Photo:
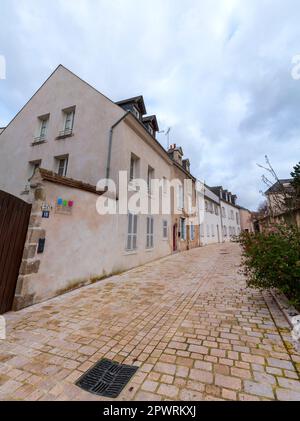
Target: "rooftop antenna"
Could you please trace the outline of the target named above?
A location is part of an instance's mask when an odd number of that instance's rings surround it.
[[[167,150],[169,149],[170,145],[170,134],[171,128],[170,126],[167,130],[163,130],[158,133],[164,133],[167,138]]]

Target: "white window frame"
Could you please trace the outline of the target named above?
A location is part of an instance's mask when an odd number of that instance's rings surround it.
[[[136,118],[140,119],[140,113],[138,109],[137,110],[136,106],[133,106],[131,110],[131,111]]]
[[[215,236],[215,228],[213,224],[211,226],[211,231],[213,239]]]
[[[69,111],[65,111],[65,115],[64,130],[66,132],[72,133],[73,132],[74,120],[75,114],[75,110],[71,110]],[[68,121],[70,121],[70,124],[68,124]],[[71,118],[68,117],[71,116]]]
[[[60,157],[56,157],[57,163],[57,174],[60,176],[64,176],[64,178],[67,174],[69,158],[68,156],[64,156]],[[61,165],[62,163],[63,161],[63,165]]]
[[[167,220],[163,220],[163,239],[166,240],[168,239],[168,222]]]
[[[153,216],[147,216],[147,225],[146,244],[146,248],[149,249],[153,249],[154,247],[154,220]]]
[[[166,195],[167,195],[167,178],[165,177],[163,177],[163,194]]]
[[[134,180],[138,178],[139,175],[138,172],[139,158],[133,154],[131,154],[130,163],[129,178],[129,182],[133,182]]]
[[[183,188],[182,184],[179,184],[177,190],[177,204],[178,210],[180,210],[184,209],[184,195]]]
[[[41,118],[40,129],[40,135],[39,133],[40,140],[44,140],[46,139],[47,131],[48,127],[49,117],[44,117],[46,118]]]
[[[155,174],[154,169],[150,166],[148,166],[147,179],[148,194],[151,195],[152,195],[152,190],[153,188],[152,183],[153,178],[154,180]]]
[[[136,214],[128,213],[128,220],[127,235],[126,250],[130,252],[131,251],[136,251],[137,249],[137,239],[138,219],[138,215]]]

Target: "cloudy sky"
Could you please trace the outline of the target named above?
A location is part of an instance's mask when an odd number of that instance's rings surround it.
[[[263,163],[266,153],[281,177],[288,177],[292,168],[300,159],[300,81],[292,78],[292,58],[300,53],[300,0],[55,0],[0,0],[0,55],[5,56],[7,65],[7,79],[0,81],[0,127],[6,125],[60,62],[89,82],[114,101],[143,93],[148,112],[157,114],[161,130],[172,126],[170,141],[183,147],[186,157],[191,158],[193,174],[210,185],[222,185],[238,194],[240,204],[255,209],[262,198],[259,192],[264,187],[260,179],[262,172],[255,164]],[[164,135],[160,135],[160,141],[165,147],[167,143]]]

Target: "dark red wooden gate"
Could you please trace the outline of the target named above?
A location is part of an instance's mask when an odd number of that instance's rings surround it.
[[[0,315],[12,309],[18,275],[23,253],[29,221],[31,209],[31,205],[18,198],[0,190]]]

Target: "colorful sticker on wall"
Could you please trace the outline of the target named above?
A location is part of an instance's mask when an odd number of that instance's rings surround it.
[[[74,206],[74,201],[65,199],[61,197],[58,197],[56,201],[55,212],[55,213],[62,214],[67,214],[67,215],[72,213],[72,210]]]

